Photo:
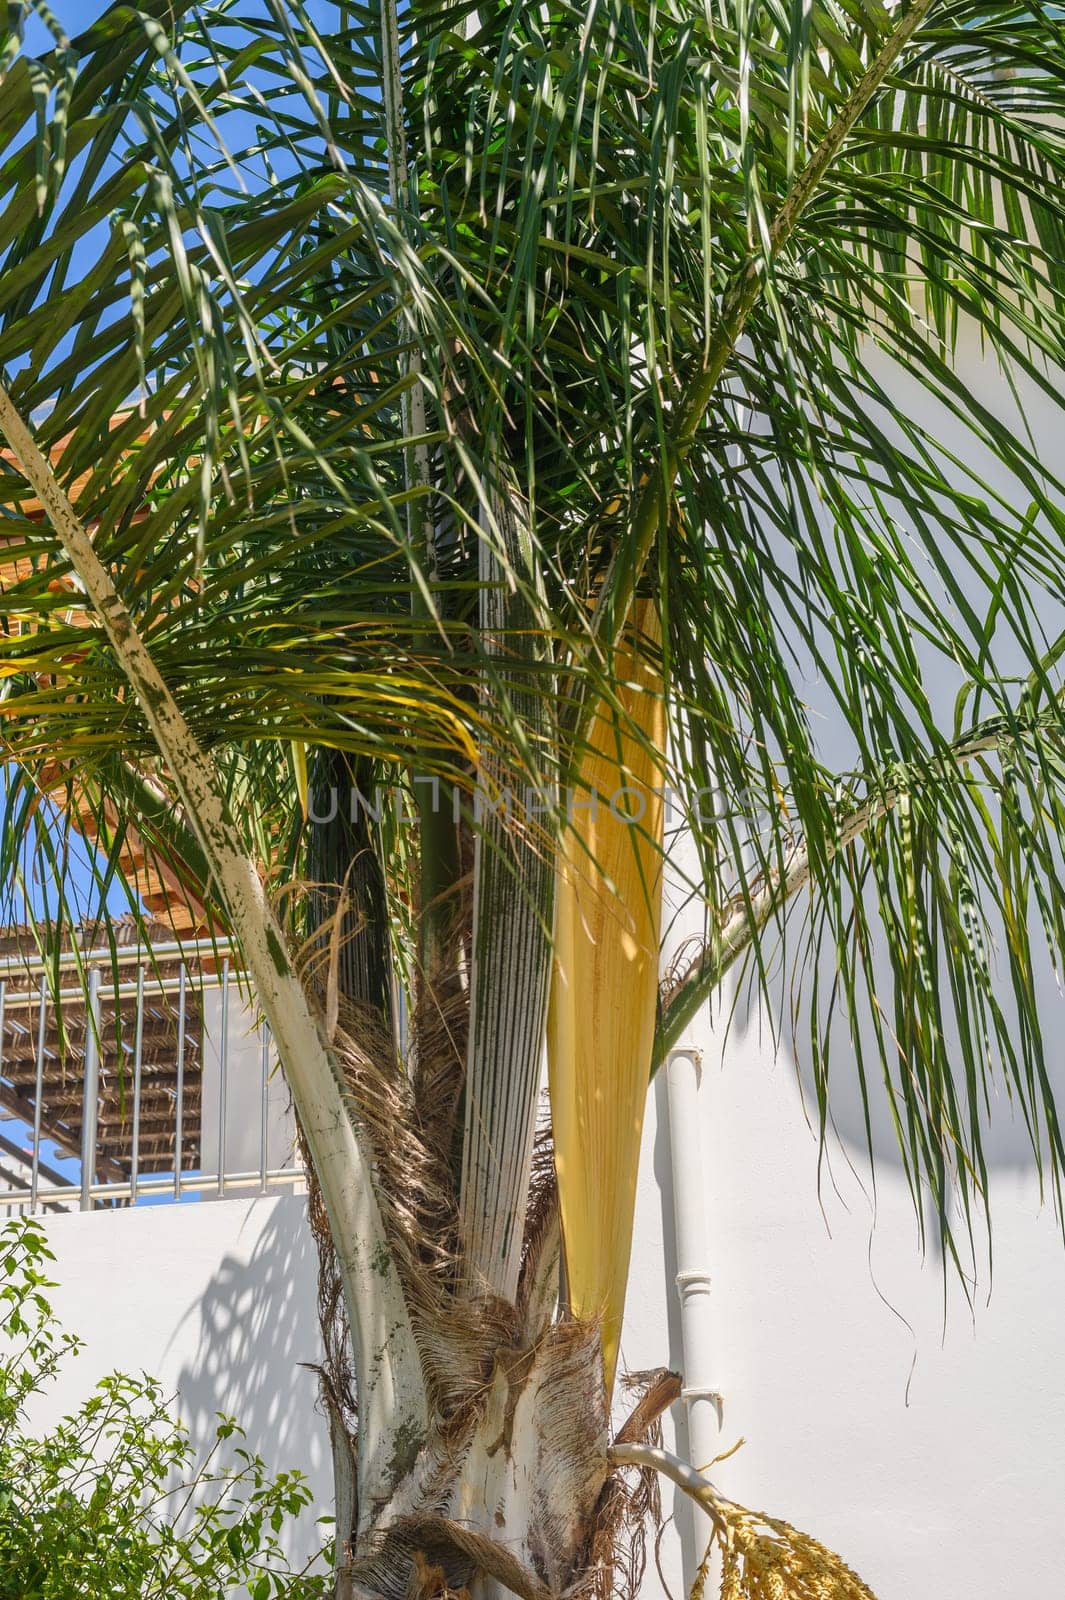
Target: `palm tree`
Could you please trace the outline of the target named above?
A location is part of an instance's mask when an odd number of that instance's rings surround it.
[[[122,877],[127,838],[237,946],[279,1047],[312,1173],[337,1492],[338,1594],[623,1592],[653,1472],[666,1471],[704,1503],[725,1553],[722,1595],[868,1593],[815,1541],[727,1504],[703,1475],[653,1448],[653,1425],[677,1388],[663,1375],[611,1441],[609,1415],[646,1083],[726,977],[740,972],[769,1000],[780,948],[803,978],[823,1136],[830,1053],[889,1109],[918,1207],[929,1200],[949,1249],[984,1197],[984,1096],[994,1079],[1007,1083],[1057,1193],[1063,1144],[1036,1012],[1036,969],[1065,953],[1060,656],[1065,486],[1014,419],[1000,417],[961,377],[954,350],[973,330],[1013,382],[1058,407],[1065,345],[1065,28],[1054,7],[977,0],[534,4],[157,0],[113,5],[77,38],[33,0],[5,27],[0,104],[0,429],[6,437],[5,869],[56,847],[39,794],[56,795],[110,845],[105,874]],[[699,867],[687,886],[705,932],[657,982],[665,831],[674,796],[686,804]],[[806,698],[816,678],[848,745],[834,770]],[[902,379],[916,380],[939,421],[925,425],[892,403]],[[537,1114],[547,1048],[553,1145]],[[944,678],[957,696],[952,724],[937,710]]]

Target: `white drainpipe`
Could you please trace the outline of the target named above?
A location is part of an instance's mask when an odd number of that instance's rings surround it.
[[[703,1471],[718,1453],[720,1397],[714,1382],[713,1314],[707,1225],[703,1183],[705,1166],[700,1121],[701,1051],[687,1044],[671,1051],[666,1063],[676,1259],[676,1282],[680,1305],[682,1376],[682,1398],[686,1411],[689,1458],[693,1466]],[[704,1512],[696,1509],[694,1567],[698,1566],[710,1537],[710,1521]],[[695,1570],[684,1573],[688,1588],[695,1579]]]
[[[705,1195],[706,1156],[703,1147],[704,1108],[701,1103],[702,1057],[690,1024],[664,1064],[667,1090],[678,1297],[680,1306],[682,1395],[686,1413],[689,1459],[696,1469],[706,1468],[719,1451],[720,1399],[715,1378],[709,1241]],[[678,960],[690,959],[695,939],[701,943],[706,937],[706,905],[692,894],[692,885],[701,882],[697,854],[689,831],[678,831],[670,841],[664,873],[664,901],[663,974]],[[710,1537],[710,1522],[706,1514],[694,1507],[694,1549],[686,1554],[685,1584],[690,1589]]]

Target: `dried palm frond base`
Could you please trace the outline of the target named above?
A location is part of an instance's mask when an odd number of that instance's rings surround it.
[[[580,1580],[572,1587],[573,1600],[636,1600],[646,1568],[647,1533],[661,1527],[661,1505],[657,1472],[641,1467],[632,1472],[613,1471],[605,1482],[595,1508],[582,1553]],[[640,1443],[661,1446],[661,1416],[681,1395],[681,1375],[664,1368],[624,1375],[622,1385],[637,1394],[636,1405],[616,1435],[615,1444]]]

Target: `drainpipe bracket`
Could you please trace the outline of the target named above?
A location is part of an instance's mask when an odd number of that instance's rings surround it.
[[[702,1285],[709,1288],[712,1281],[710,1273],[702,1268],[680,1269],[675,1275],[675,1283],[677,1287],[682,1289],[690,1285]]]
[[[721,1391],[709,1387],[685,1386],[681,1390],[680,1397],[685,1403],[689,1404],[697,1400],[709,1400],[719,1409],[723,1404],[724,1396]]]

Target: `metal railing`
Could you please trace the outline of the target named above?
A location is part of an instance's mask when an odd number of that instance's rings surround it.
[[[231,951],[224,943],[206,942],[63,953],[58,959],[59,986],[51,985],[41,963],[21,955],[0,960],[0,1212],[91,1210],[298,1187],[305,1180],[296,1152],[292,1117],[275,1063],[269,1030],[249,1006],[233,975]],[[67,986],[60,974],[80,965],[88,982]]]

